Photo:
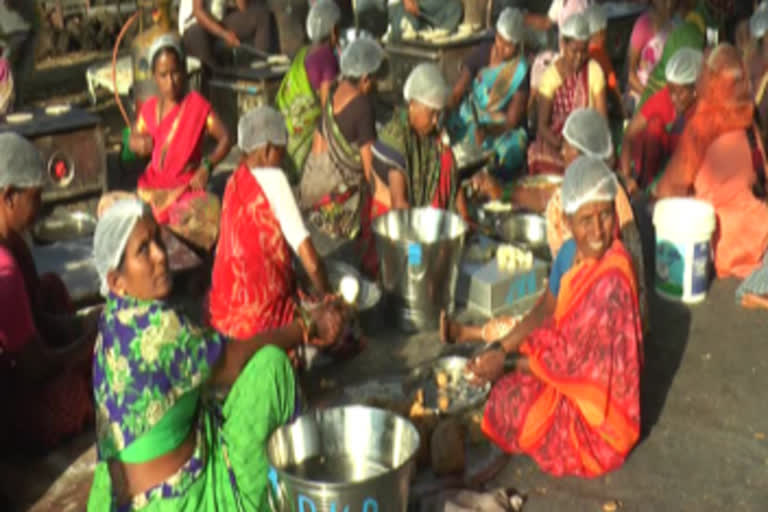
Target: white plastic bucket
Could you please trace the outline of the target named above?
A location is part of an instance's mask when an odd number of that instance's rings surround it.
[[[670,198],[661,200],[655,206],[653,220],[656,232],[655,265],[655,287],[657,294],[666,299],[692,304],[703,302],[706,297],[709,281],[709,273],[711,253],[711,238],[715,228],[715,209],[707,202],[689,198]]]

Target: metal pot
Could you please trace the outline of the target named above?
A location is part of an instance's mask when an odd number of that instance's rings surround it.
[[[440,310],[453,311],[459,261],[463,250],[467,225],[459,216],[444,210],[429,208],[416,208],[408,210],[394,210],[376,219],[373,224],[377,250],[380,260],[380,276],[384,290],[391,294],[392,306],[397,316],[399,326],[406,331],[431,330],[438,327]]]
[[[271,505],[274,511],[305,511],[324,512],[348,510],[405,512],[407,506],[410,480],[414,466],[414,458],[420,443],[418,431],[411,422],[391,412],[363,406],[345,406],[316,411],[300,417],[295,423],[281,427],[273,433],[267,445],[267,456],[277,476],[272,483]]]
[[[510,216],[498,224],[496,231],[498,237],[505,242],[521,246],[532,251],[535,256],[546,261],[551,261],[552,257],[547,240],[546,233],[546,222],[545,218],[539,215],[525,213],[525,214],[518,213]]]
[[[78,239],[88,237],[93,235],[97,222],[95,217],[88,213],[80,211],[60,213],[46,217],[41,220],[34,226],[32,234],[36,241],[44,244]]]

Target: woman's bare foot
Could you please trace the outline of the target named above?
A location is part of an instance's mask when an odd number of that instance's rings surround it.
[[[742,306],[748,309],[768,309],[768,297],[760,295],[747,293],[743,295],[741,303]]]

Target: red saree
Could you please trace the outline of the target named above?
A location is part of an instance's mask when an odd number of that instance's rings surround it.
[[[218,221],[220,206],[216,198],[202,190],[192,191],[186,187],[201,164],[201,149],[207,121],[211,111],[211,105],[198,92],[190,91],[180,103],[166,114],[163,119],[159,119],[158,98],[152,97],[142,105],[138,123],[139,130],[152,136],[154,143],[150,163],[138,181],[138,195],[152,206],[153,212],[158,222],[167,225],[180,237],[207,251],[212,247],[218,234]]]
[[[572,475],[584,477],[596,477],[621,466],[638,439],[640,432],[640,394],[639,381],[642,362],[642,338],[635,277],[630,256],[618,240],[613,245],[599,261],[586,261],[578,264],[563,277],[554,319],[531,334],[521,348],[521,353],[528,356],[530,373],[514,372],[504,377],[493,386],[483,419],[483,430],[489,438],[507,452],[529,454],[543,470],[555,476]]]
[[[590,98],[589,83],[589,66],[587,61],[580,71],[562,80],[562,84],[556,91],[552,100],[552,110],[550,124],[550,130],[556,134],[560,134],[570,113],[577,108],[588,107]],[[537,137],[535,141],[529,146],[528,155],[528,168],[530,174],[562,174],[564,170],[564,163],[559,148],[554,148],[541,137]]]
[[[212,277],[212,286],[209,296],[208,310],[211,324],[219,331],[234,339],[247,339],[261,332],[282,327],[293,321],[295,309],[295,280],[289,247],[284,237],[279,223],[262,188],[246,166],[242,164],[230,178],[225,191],[221,220],[221,235],[217,248]]]

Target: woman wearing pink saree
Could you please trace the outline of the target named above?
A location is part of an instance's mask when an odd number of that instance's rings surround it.
[[[168,226],[176,235],[196,248],[209,252],[217,239],[220,203],[217,197],[206,192],[206,184],[215,165],[225,158],[231,146],[229,134],[206,100],[195,91],[184,92],[185,72],[183,68],[184,57],[177,39],[172,36],[163,36],[156,41],[150,51],[150,60],[159,95],[151,98],[143,104],[130,139],[130,150],[142,156],[151,156],[150,163],[139,180],[137,194],[150,205],[158,223]],[[216,139],[217,144],[211,156],[202,157],[202,145],[206,134]]]

